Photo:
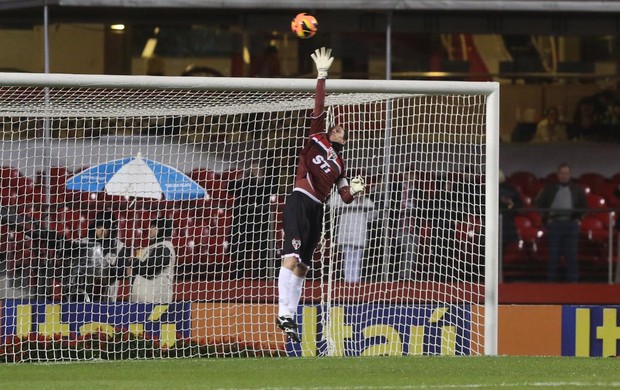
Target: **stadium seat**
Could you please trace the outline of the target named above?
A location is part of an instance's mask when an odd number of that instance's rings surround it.
[[[72,240],[78,240],[87,237],[88,233],[89,223],[87,216],[78,210],[75,210],[65,207],[50,214],[50,229],[62,234],[66,238]]]
[[[528,196],[534,200],[538,194],[545,184],[544,180],[538,179],[533,173],[525,171],[518,171],[509,176],[506,181],[511,184],[515,186],[523,196]]]
[[[593,193],[587,193],[586,196],[587,207],[590,209],[599,209],[606,208],[607,206],[604,196],[595,194]]]
[[[528,241],[536,240],[542,237],[542,231],[539,227],[535,226],[533,222],[527,216],[521,215],[515,215],[515,224],[518,233],[521,240]]]
[[[478,264],[481,260],[482,240],[482,225],[480,217],[471,215],[466,222],[460,222],[456,224],[456,229],[455,238],[457,241],[457,247],[460,259],[470,263]]]
[[[240,170],[236,169],[238,170],[228,170],[221,173],[220,177],[223,182],[227,184],[239,179],[240,178],[244,175],[244,170]]]
[[[34,183],[31,179],[27,178],[16,168],[7,166],[2,166],[4,167],[0,167],[0,187],[3,188],[14,188],[14,189],[29,185],[33,185]]]
[[[510,174],[507,178],[507,182],[517,185],[523,189],[527,188],[533,182],[537,181],[537,177],[531,172],[527,171],[517,171]]]
[[[594,241],[598,241],[607,240],[609,235],[609,231],[605,227],[602,221],[598,218],[591,216],[585,216],[581,221],[580,225],[580,229],[581,233],[585,234],[590,240]]]
[[[530,217],[523,215],[517,215],[515,218],[515,223],[520,240],[520,246],[528,251],[528,255],[533,258],[540,258],[540,249],[544,232],[540,225],[535,224],[539,221],[530,219]]]
[[[590,172],[581,174],[576,181],[585,187],[589,188],[589,192],[596,194],[600,193],[602,186],[606,182],[606,178],[601,174],[593,172]]]
[[[215,230],[207,226],[197,226],[192,229],[191,239],[193,243],[187,243],[192,246],[192,262],[211,263],[228,263],[229,261],[227,254],[228,250],[228,237],[220,234]]]
[[[614,194],[620,184],[610,180],[606,180],[601,186],[597,194],[602,196],[606,199],[606,203],[610,208],[620,207],[620,198]]]
[[[212,190],[216,190],[225,189],[223,182],[220,175],[214,171],[204,168],[196,168],[189,174],[190,178],[191,178],[208,191]]]
[[[552,172],[548,174],[543,178],[541,180],[545,183],[553,183],[558,182],[558,179],[557,172]]]
[[[523,216],[530,220],[532,226],[540,228],[543,224],[543,220],[542,216],[539,212],[533,211],[527,211],[522,214],[522,216]]]
[[[231,171],[220,174],[210,170],[202,168],[197,168],[192,171],[189,176],[206,190],[209,198],[211,201],[217,203],[221,207],[232,207],[234,204],[235,198],[233,193],[228,190],[230,181],[234,179],[239,173],[234,173],[237,171]]]
[[[229,237],[231,233],[232,223],[233,218],[231,210],[222,208],[215,208],[211,210],[211,218],[209,218],[207,226],[212,229],[215,234],[226,237]]]
[[[529,183],[528,187],[523,189],[523,192],[527,195],[531,197],[532,199],[536,199],[536,198],[544,187],[546,183],[542,180],[536,180],[536,181]]]
[[[589,212],[584,219],[588,220],[593,219],[599,220],[602,225],[606,230],[610,225],[610,213],[612,220],[611,226],[615,220],[615,213],[613,210],[609,209],[607,204],[606,199],[603,195],[589,194],[586,195],[586,198],[587,204],[589,209],[594,210],[601,210],[598,212]]]
[[[533,199],[530,195],[522,194],[521,195],[521,199],[523,204],[523,208],[528,208],[532,207],[533,203]]]
[[[157,211],[147,210],[127,210],[118,214],[118,236],[123,242],[125,246],[134,249],[143,248],[149,245],[149,228],[151,220],[156,219],[157,217]]]
[[[609,228],[606,228],[601,220],[592,216],[586,216],[581,220],[580,227],[580,240],[578,256],[580,262],[585,263],[591,263],[606,264],[608,260],[609,236]]]

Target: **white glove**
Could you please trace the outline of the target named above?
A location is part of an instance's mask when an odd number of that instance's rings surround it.
[[[351,180],[350,187],[350,189],[351,195],[355,195],[363,191],[364,191],[365,187],[364,179],[360,176],[358,176]]]
[[[323,79],[327,78],[329,68],[334,60],[334,58],[330,56],[331,54],[331,49],[326,49],[324,46],[319,49],[315,50],[314,54],[311,54],[311,57],[315,63],[317,69],[318,77],[316,78]]]

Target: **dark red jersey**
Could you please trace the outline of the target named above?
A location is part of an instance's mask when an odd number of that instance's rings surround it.
[[[300,191],[319,203],[325,203],[334,185],[337,184],[344,201],[349,203],[352,198],[348,190],[348,184],[345,164],[342,158],[334,149],[325,130],[325,114],[324,110],[325,88],[325,79],[318,79],[315,98],[315,106],[311,124],[310,134],[305,146],[300,155],[295,182],[294,191]]]

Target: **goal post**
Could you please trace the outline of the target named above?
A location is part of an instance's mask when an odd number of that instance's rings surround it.
[[[316,79],[223,78],[2,73],[0,77],[0,173],[0,239],[1,358],[5,360],[172,357],[245,355],[334,356],[380,355],[497,354],[499,84],[494,82],[355,80],[330,79],[326,82],[328,119],[349,129],[351,135],[343,154],[349,176],[363,175],[368,191],[351,205],[339,203],[336,194],[327,203],[321,243],[317,249],[297,313],[303,342],[289,343],[275,326],[277,274],[283,239],[282,218],[283,201],[292,188],[298,155],[306,140]],[[80,353],[71,346],[92,341],[96,334],[107,347]],[[206,193],[197,196],[183,180],[197,184]],[[113,181],[124,190],[111,192],[105,181]],[[97,227],[109,232],[105,239],[95,239]],[[148,236],[156,228],[161,239]]]

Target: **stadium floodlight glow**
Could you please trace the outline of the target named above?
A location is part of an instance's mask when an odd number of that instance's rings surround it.
[[[499,84],[494,82],[345,80],[328,79],[326,104],[332,121],[343,124],[351,133],[344,153],[351,176],[362,174],[375,207],[364,254],[360,283],[342,281],[341,250],[335,243],[340,213],[329,209],[314,268],[306,283],[303,306],[297,312],[303,343],[287,343],[275,325],[275,279],[282,239],[281,212],[284,198],[292,185],[297,158],[308,128],[316,80],[306,79],[198,77],[170,77],[3,73],[0,77],[0,120],[5,133],[0,152],[3,166],[15,168],[25,179],[6,179],[13,186],[11,202],[0,209],[7,220],[20,225],[7,247],[10,292],[24,294],[3,297],[2,309],[17,316],[3,318],[3,332],[89,332],[96,323],[151,335],[170,347],[178,337],[206,340],[232,340],[298,355],[497,355],[499,108]],[[78,277],[72,273],[72,258],[52,262],[60,245],[43,252],[31,240],[40,236],[74,240],[84,239],[94,215],[104,209],[118,216],[118,239],[133,250],[148,242],[148,219],[168,217],[174,224],[176,302],[138,303],[128,299],[108,303],[104,285],[89,292],[91,303],[74,302]],[[127,208],[128,201],[106,194],[85,197],[65,189],[64,184],[74,171],[139,153],[187,174],[207,190],[211,199],[184,201],[160,201]],[[250,190],[243,172],[256,164],[264,169],[270,184],[266,205],[235,203]],[[23,229],[53,230],[54,234],[28,236]],[[261,233],[247,233],[247,226],[258,226]],[[254,255],[247,254],[242,248],[257,249]],[[32,185],[36,177],[42,177],[41,185]],[[240,227],[245,241],[239,245]]]

